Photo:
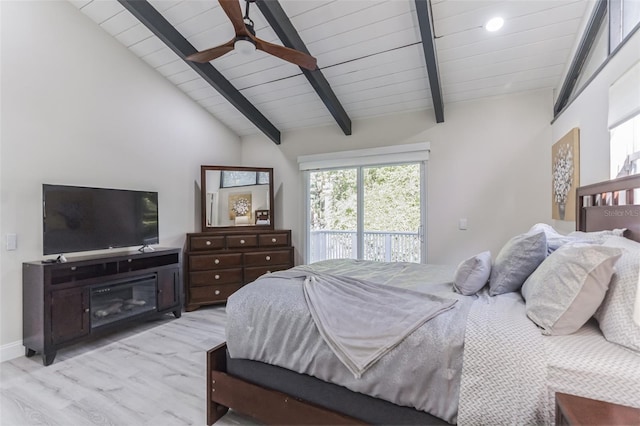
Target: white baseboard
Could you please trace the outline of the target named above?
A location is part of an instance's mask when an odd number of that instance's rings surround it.
[[[16,341],[18,342],[14,342],[0,346],[0,362],[8,361],[19,357],[24,355],[25,349],[21,341]]]

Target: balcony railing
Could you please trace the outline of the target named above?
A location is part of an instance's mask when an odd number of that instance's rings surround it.
[[[415,232],[369,231],[364,233],[364,259],[368,260],[392,262],[414,262],[419,263],[421,259],[419,234]],[[314,262],[327,259],[348,258],[357,258],[357,233],[353,231],[319,230],[310,232],[310,261]]]

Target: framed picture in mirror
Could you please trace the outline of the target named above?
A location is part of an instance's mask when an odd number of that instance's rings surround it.
[[[255,213],[255,221],[256,225],[269,225],[270,221],[269,210],[256,210]]]

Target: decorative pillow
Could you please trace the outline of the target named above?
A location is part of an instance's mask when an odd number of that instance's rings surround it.
[[[607,238],[603,245],[607,247],[615,247],[623,249],[622,256],[616,265],[616,272],[613,276],[609,289],[602,304],[596,313],[595,317],[598,321],[604,336],[608,341],[619,344],[636,351],[640,351],[640,326],[633,321],[634,306],[639,284],[640,266],[640,244],[629,239],[617,236],[612,236]]]
[[[616,236],[623,237],[626,229],[614,229],[612,230],[608,230],[588,232],[578,231],[574,231],[568,234],[567,237],[571,238],[575,241],[586,242],[598,244],[602,244],[608,237],[612,236]]]
[[[561,247],[550,255],[525,282],[522,288],[522,295],[526,302],[527,316],[542,329],[544,335],[564,335],[573,333],[583,326],[593,315],[603,301],[614,271],[614,266],[623,253],[621,249],[588,244],[569,244]]]
[[[464,295],[473,295],[483,288],[488,281],[491,271],[491,255],[490,251],[485,251],[461,262],[456,269],[453,286],[455,291]]]
[[[546,236],[544,232],[540,232],[532,234],[528,233],[515,236],[504,245],[497,256],[490,275],[490,295],[494,296],[505,293],[519,291],[524,282],[529,276],[542,262],[546,258],[547,252]]]
[[[557,231],[551,226],[547,224],[543,223],[537,223],[527,232],[531,234],[533,233],[544,232],[546,237],[547,243],[547,253],[550,254],[557,249],[567,243],[576,242],[576,238],[570,237],[566,235],[561,234]]]

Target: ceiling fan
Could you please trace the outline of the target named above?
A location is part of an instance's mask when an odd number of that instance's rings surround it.
[[[233,25],[235,32],[235,37],[224,44],[190,55],[185,59],[195,62],[206,63],[223,55],[235,49],[242,53],[251,53],[257,49],[309,70],[314,71],[317,67],[317,62],[315,58],[303,52],[286,47],[270,43],[255,37],[254,23],[249,17],[249,5],[256,0],[246,0],[246,8],[244,18],[238,0],[220,0],[218,1]]]

